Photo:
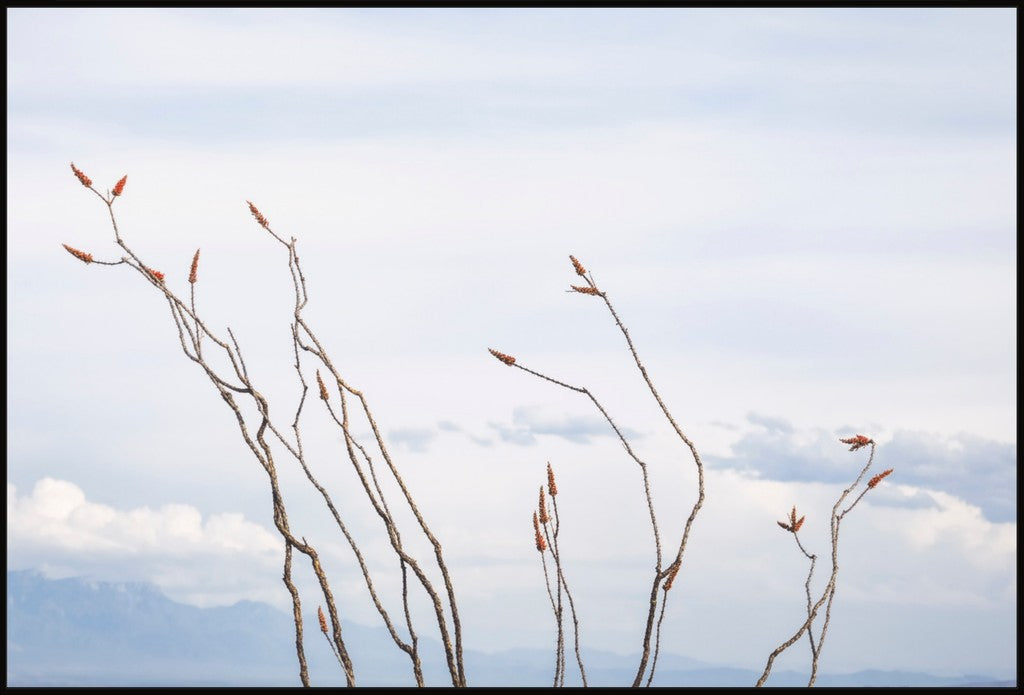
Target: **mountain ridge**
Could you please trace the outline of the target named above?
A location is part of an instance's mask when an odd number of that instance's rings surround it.
[[[52,580],[33,570],[7,571],[7,686],[297,686],[299,682],[294,647],[295,634],[291,616],[267,604],[244,600],[231,606],[205,609],[174,602],[150,584],[95,582],[79,578]],[[492,653],[465,651],[467,677],[473,685],[549,686],[553,675],[553,653],[549,650],[521,648]],[[394,647],[385,629],[346,623],[346,638],[360,685],[414,685],[408,658]],[[661,654],[655,685],[751,686],[760,674],[751,670],[708,663],[680,655]],[[817,683],[823,686],[1016,686],[1015,681],[1002,681],[982,675],[942,677],[925,673],[870,670],[849,674],[820,674]],[[638,657],[583,649],[590,685],[620,685],[632,682]],[[306,632],[305,648],[312,681],[319,685],[344,685],[344,677],[313,624]],[[437,641],[419,638],[426,684],[443,686],[450,683]],[[773,672],[769,685],[806,686],[807,675],[792,671]],[[566,685],[580,684],[572,662],[567,670]]]

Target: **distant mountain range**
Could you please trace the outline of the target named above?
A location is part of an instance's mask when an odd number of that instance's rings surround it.
[[[294,627],[289,615],[268,605],[244,601],[229,607],[202,609],[173,602],[150,585],[98,583],[80,579],[49,580],[34,571],[7,572],[7,686],[298,686],[299,682],[295,656]],[[553,673],[553,654],[551,650],[518,649],[492,654],[470,651],[465,652],[467,678],[471,685],[506,686],[550,686]],[[346,639],[360,685],[413,685],[408,658],[394,647],[384,629],[345,624]],[[673,654],[661,655],[656,683],[677,686],[751,686],[760,674],[750,670],[717,666]],[[817,683],[822,686],[1015,686],[1016,682],[1000,682],[980,674],[952,678],[898,671],[862,671],[850,674],[820,674]],[[590,685],[625,685],[631,682],[639,659],[586,649],[583,655]],[[306,624],[305,641],[311,677],[315,685],[344,685],[344,678],[314,620]],[[439,645],[430,639],[420,638],[425,677],[429,685],[449,684]],[[772,672],[771,686],[804,686],[808,677],[795,671]],[[580,684],[573,677],[571,648],[566,685]]]

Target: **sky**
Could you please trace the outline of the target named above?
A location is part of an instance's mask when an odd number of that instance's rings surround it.
[[[8,569],[38,569],[50,576],[152,582],[176,600],[208,607],[248,599],[288,606],[265,474],[240,438],[233,415],[181,348],[162,293],[124,266],[84,265],[60,248],[64,243],[111,262],[120,258],[105,205],[74,178],[71,161],[105,191],[128,175],[114,211],[127,244],[183,298],[192,254],[201,247],[196,303],[214,332],[235,334],[255,381],[288,432],[300,394],[290,336],[293,291],[284,250],[251,217],[245,201],[254,202],[279,235],[296,238],[310,297],[304,313],[347,381],[365,393],[397,465],[446,551],[468,646],[485,651],[554,644],[554,627],[529,518],[549,461],[558,476],[562,553],[587,645],[624,654],[639,651],[654,552],[639,471],[588,399],[495,361],[488,347],[516,356],[519,364],[593,392],[650,467],[654,503],[665,537],[677,537],[696,498],[694,463],[656,407],[614,321],[598,298],[565,291],[578,280],[567,256],[576,255],[614,305],[663,400],[706,462],[706,494],[667,613],[661,649],[714,663],[757,668],[803,621],[806,560],[776,522],[798,507],[805,547],[827,559],[829,510],[867,461],[867,449],[850,452],[837,439],[863,433],[878,442],[872,473],[895,470],[843,520],[837,597],[820,668],[831,673],[876,668],[1016,678],[1016,17],[1014,9],[211,9],[8,9],[7,468]],[[307,404],[310,463],[333,492],[386,590],[398,589],[394,560],[324,413]],[[293,526],[321,549],[346,619],[373,625],[375,616],[343,539],[293,462],[279,463]],[[807,668],[807,649],[793,649],[775,668]]]

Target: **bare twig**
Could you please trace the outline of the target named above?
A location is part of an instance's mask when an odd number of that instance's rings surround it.
[[[813,686],[816,679],[820,656],[831,619],[831,610],[836,592],[839,567],[838,562],[839,533],[842,520],[860,501],[866,493],[892,472],[890,469],[873,477],[849,506],[840,512],[843,503],[861,482],[873,463],[877,443],[863,434],[839,441],[851,445],[850,452],[870,445],[870,453],[867,462],[851,485],[843,491],[834,504],[830,517],[830,529],[832,570],[826,586],[818,600],[812,603],[811,582],[816,563],[817,557],[806,550],[797,535],[804,521],[804,517],[797,518],[796,507],[791,512],[788,522],[777,522],[784,530],[793,533],[800,551],[811,561],[804,589],[807,599],[807,617],[796,633],[780,645],[769,655],[766,666],[756,685],[763,686],[770,674],[775,658],[799,640],[802,635],[807,631],[811,652],[811,671],[808,686]],[[813,624],[824,604],[825,617],[816,640],[813,631]]]
[[[647,464],[636,455],[628,441],[606,410],[591,392],[583,387],[571,385],[524,366],[516,361],[515,357],[490,348],[491,354],[506,365],[518,368],[546,381],[570,390],[586,395],[610,425],[628,454],[640,468],[655,546],[656,559],[650,595],[649,607],[642,644],[642,653],[633,685],[639,687],[647,670],[651,652],[652,634],[659,604],[659,588],[671,572],[678,573],[693,523],[704,502],[705,492],[703,463],[694,444],[683,432],[668,409],[653,383],[640,359],[627,329],[621,320],[606,293],[598,288],[592,276],[574,256],[570,256],[570,260],[577,275],[585,279],[586,285],[570,285],[569,292],[600,297],[625,338],[629,350],[649,390],[676,434],[689,450],[696,466],[698,477],[698,491],[697,498],[685,523],[674,559],[668,568],[663,569],[661,537],[652,498]],[[648,685],[653,677],[654,664],[652,662]]]

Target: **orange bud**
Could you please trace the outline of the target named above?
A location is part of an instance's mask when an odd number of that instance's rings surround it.
[[[188,281],[193,284],[197,281],[197,271],[200,252],[198,248],[194,255],[192,262],[189,276]]]
[[[677,563],[672,567],[670,572],[662,589],[666,592],[670,590],[677,575],[681,567],[681,563]]]
[[[537,512],[533,512],[533,523],[535,531],[535,542],[537,550],[542,553],[546,550],[547,545],[542,533],[541,532],[537,514]]]
[[[805,519],[805,515],[798,519],[797,518],[797,512],[795,506],[793,506],[790,514],[788,523],[783,521],[778,521],[777,524],[785,530],[793,533],[797,533],[803,524]]]
[[[92,183],[91,179],[83,172],[76,167],[72,162],[71,167],[74,173],[79,180],[83,185],[87,187],[91,187]]]
[[[849,451],[854,451],[869,444],[874,444],[873,440],[863,435],[858,434],[853,437],[839,440],[842,443],[851,445]]]
[[[569,257],[577,274],[581,276],[586,276],[586,270],[584,267],[574,256],[570,255]]]
[[[328,629],[326,619],[322,607],[318,607],[318,614],[319,624],[321,629],[323,633],[328,634]]]
[[[894,469],[889,469],[874,476],[868,483],[868,488],[874,488],[883,479],[892,473]]]
[[[554,475],[553,470],[550,463],[547,464],[548,485],[548,489],[549,493],[552,497],[558,495],[558,489],[556,484]]]
[[[316,373],[316,378],[319,386],[320,394],[321,399],[325,401],[329,401],[329,394],[327,389],[324,383],[318,369]]]
[[[250,211],[256,220],[262,227],[267,228],[269,223],[266,217],[260,213],[253,203],[247,201]]]
[[[127,178],[126,174],[117,182],[112,191],[114,196],[119,196],[122,194]]]
[[[501,352],[488,348],[489,352],[495,357],[507,365],[511,366],[516,362],[516,358]]]
[[[69,246],[66,244],[62,244],[67,251],[72,255],[79,259],[88,264],[93,262],[93,258],[91,254],[84,252]]]
[[[576,292],[585,294],[590,295],[594,295],[598,296],[602,293],[595,287],[586,286],[584,287],[579,286],[571,285],[571,289]]]

